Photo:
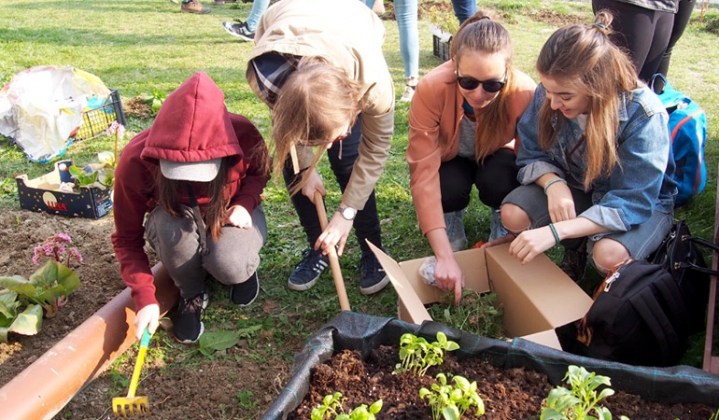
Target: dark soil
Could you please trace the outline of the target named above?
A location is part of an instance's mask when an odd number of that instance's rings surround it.
[[[81,278],[81,286],[70,296],[68,304],[60,309],[56,317],[44,320],[40,333],[32,337],[10,333],[10,343],[0,343],[0,387],[5,385],[124,289],[119,270],[110,239],[114,226],[111,214],[97,220],[65,217],[22,210],[4,209],[0,214],[0,276],[18,275],[28,278],[38,267],[32,264],[33,248],[52,235],[63,232],[68,233],[83,257],[83,263],[71,265]],[[182,350],[191,350],[195,346],[183,346],[168,338],[168,334],[160,334],[151,341],[148,354],[168,352],[167,346],[174,346],[180,350],[170,354],[180,354],[170,361],[149,356],[143,367],[138,395],[150,397],[151,419],[258,419],[277,397],[287,380],[291,362],[270,357],[260,363],[249,358],[250,349],[246,339],[229,349],[217,353],[211,358],[186,355]],[[113,419],[112,398],[125,396],[137,353],[137,346],[133,346],[122,361],[96,379],[72,399],[66,407],[55,416],[55,420],[82,419]],[[269,339],[261,336],[256,339],[256,346],[273,346]],[[263,310],[272,311],[272,301],[257,299]],[[241,392],[252,396],[243,403],[236,395]],[[302,343],[287,344],[301,347]],[[0,408],[0,419],[5,419]]]
[[[359,351],[343,350],[324,363],[313,368],[310,381],[310,390],[300,405],[287,419],[294,420],[309,420],[312,408],[322,404],[324,396],[340,391],[345,398],[343,409],[347,412],[362,404],[370,405],[380,398],[383,402],[383,407],[377,419],[432,419],[431,409],[419,396],[419,388],[424,387],[430,389],[437,373],[460,375],[477,382],[479,395],[483,400],[486,412],[482,419],[533,419],[539,417],[542,401],[554,386],[550,384],[546,376],[524,368],[503,369],[495,367],[479,358],[471,358],[458,362],[451,353],[447,354],[443,365],[430,369],[426,375],[420,378],[408,373],[391,374],[399,360],[397,347],[381,346],[362,361]],[[618,392],[600,404],[608,408],[616,419],[622,414],[634,420],[645,419],[696,419],[707,420],[715,413],[711,407],[697,404],[679,404],[669,405],[645,401],[634,395]],[[467,412],[463,418],[477,418],[473,413]]]

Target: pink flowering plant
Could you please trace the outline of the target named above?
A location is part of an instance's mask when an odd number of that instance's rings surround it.
[[[5,277],[0,277],[0,342],[7,342],[9,332],[27,335],[36,335],[41,326],[43,315],[47,318],[53,318],[57,313],[58,309],[66,304],[71,293],[78,288],[80,283],[79,276],[70,267],[73,259],[78,263],[82,263],[82,256],[75,247],[70,247],[73,239],[66,233],[59,233],[48,238],[40,245],[34,248],[32,262],[36,265],[40,265],[41,259],[47,258],[46,262],[27,279],[17,275]]]

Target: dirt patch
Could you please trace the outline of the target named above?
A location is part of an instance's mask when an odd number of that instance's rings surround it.
[[[310,381],[310,390],[300,406],[287,418],[293,420],[309,420],[312,408],[321,404],[324,396],[340,391],[345,398],[343,409],[347,412],[362,404],[370,405],[379,399],[383,399],[383,407],[377,419],[432,419],[431,409],[419,396],[419,388],[424,387],[430,389],[436,374],[440,372],[464,376],[471,381],[476,381],[478,386],[477,392],[484,403],[486,412],[482,419],[523,419],[538,418],[542,401],[554,386],[550,384],[546,376],[524,368],[500,369],[479,358],[468,358],[458,363],[451,353],[446,355],[444,364],[430,369],[424,377],[418,378],[408,373],[391,374],[399,360],[397,347],[379,346],[366,361],[362,360],[359,351],[344,350],[312,370]],[[712,408],[697,404],[676,404],[670,405],[648,402],[636,396],[622,392],[618,392],[600,404],[610,409],[614,418],[625,415],[634,420],[667,418],[696,419],[705,420],[714,414]],[[463,418],[478,418],[468,411]]]
[[[585,24],[591,22],[591,16],[568,14],[564,14],[549,10],[540,10],[529,15],[535,21],[549,24],[558,27],[574,24]]]
[[[10,335],[10,343],[0,343],[0,386],[3,386],[124,289],[110,239],[114,226],[112,215],[96,220],[64,217],[21,210],[4,209],[0,214],[0,275],[19,275],[27,278],[38,268],[32,262],[33,248],[52,235],[62,232],[68,233],[84,259],[82,264],[73,267],[81,278],[81,285],[70,297],[68,304],[60,309],[56,317],[44,320],[40,333],[35,336]],[[236,346],[208,357],[190,353],[196,347],[177,344],[165,334],[159,334],[152,340],[148,354],[158,354],[157,348],[162,347],[163,353],[175,355],[170,361],[148,356],[137,395],[150,396],[151,418],[176,419],[258,418],[277,396],[286,382],[291,363],[276,359],[257,360],[249,357],[251,351],[246,341],[242,340]],[[76,396],[55,418],[60,419],[99,419],[114,418],[111,408],[112,397],[127,395],[127,386],[137,352],[134,346],[116,367],[104,373]],[[260,337],[255,345],[260,346],[273,344]],[[175,350],[166,350],[171,345]]]

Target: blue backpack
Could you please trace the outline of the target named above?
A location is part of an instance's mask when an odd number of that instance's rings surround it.
[[[704,151],[707,134],[707,118],[705,112],[693,101],[682,93],[674,89],[662,74],[655,74],[652,79],[652,88],[657,78],[661,78],[665,85],[663,92],[658,96],[669,114],[669,130],[671,137],[673,154],[676,166],[674,178],[678,185],[678,194],[675,201],[675,207],[686,204],[695,196],[702,192],[706,185],[706,164],[704,158]]]

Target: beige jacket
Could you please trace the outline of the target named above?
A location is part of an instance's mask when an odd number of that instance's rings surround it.
[[[255,46],[250,55],[250,60],[265,53],[274,52],[302,56],[320,56],[362,83],[364,106],[362,110],[362,140],[359,147],[359,157],[355,163],[349,183],[342,197],[342,201],[353,208],[362,209],[382,172],[389,153],[394,127],[394,85],[382,51],[385,32],[383,23],[364,3],[357,0],[282,0],[269,7],[262,16],[255,33]],[[249,84],[257,96],[264,100],[259,90],[253,66],[248,63],[246,76]],[[312,149],[298,146],[300,168],[308,167],[312,159]]]

